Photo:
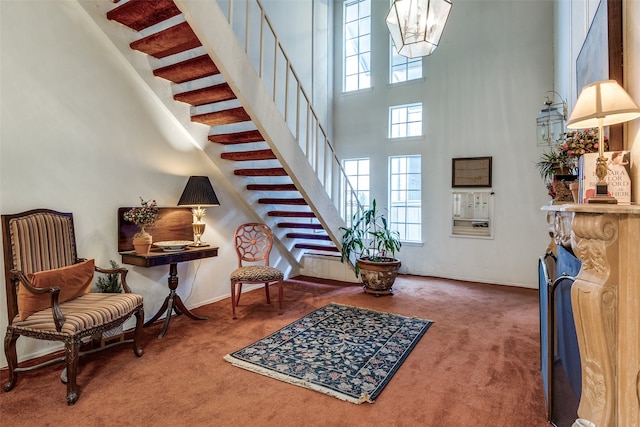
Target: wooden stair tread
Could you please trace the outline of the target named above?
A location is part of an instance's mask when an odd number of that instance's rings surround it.
[[[234,108],[220,111],[195,115],[191,117],[192,121],[205,124],[211,126],[217,126],[227,124],[243,122],[251,120],[249,116],[243,107]]]
[[[140,51],[150,55],[156,58],[163,58],[170,55],[192,49],[201,45],[199,40],[187,22],[184,22],[133,42],[129,45],[132,49]]]
[[[256,150],[236,152],[226,152],[221,154],[221,158],[226,160],[241,161],[266,160],[276,159],[275,155],[271,149],[266,149],[262,150]]]
[[[182,13],[172,0],[131,0],[107,12],[107,18],[120,23],[136,31],[144,30]],[[162,58],[202,46],[188,22],[183,22],[130,43],[130,48],[158,58]],[[179,84],[220,74],[219,70],[211,58],[206,54],[153,70],[154,75],[174,83]],[[288,232],[285,237],[304,241],[293,244],[295,248],[335,254],[339,252],[326,233],[304,232],[304,230],[325,231],[321,223],[289,222],[279,222],[276,227],[302,230],[303,232]],[[194,106],[199,106],[232,100],[237,98],[227,81],[219,84],[175,94],[174,100]],[[243,107],[233,107],[225,110],[193,115],[190,120],[210,126],[216,126],[251,121],[251,117]],[[266,141],[258,129],[238,132],[219,134],[208,135],[209,142],[224,144],[252,143]],[[271,149],[249,150],[222,153],[221,158],[227,160],[242,161],[278,160]],[[258,168],[235,169],[234,174],[247,177],[288,176],[283,166],[282,167]],[[247,190],[258,191],[299,191],[293,183],[282,184],[247,184]],[[303,198],[265,197],[257,200],[261,204],[306,206],[307,202]],[[314,212],[273,210],[266,214],[271,217],[296,218],[313,220],[316,216]]]
[[[315,218],[315,214],[312,212],[307,212],[287,211],[269,211],[267,215],[269,216],[280,217],[286,217],[307,218]]]
[[[298,191],[294,184],[249,184],[246,186],[247,190],[258,191]]]
[[[266,204],[272,204],[293,205],[308,205],[304,198],[260,198],[257,203]]]
[[[263,137],[258,130],[251,130],[249,131],[245,131],[233,133],[219,134],[213,134],[208,137],[209,141],[216,143],[225,144],[235,144],[257,142],[264,141]]]
[[[248,169],[238,169],[234,170],[234,175],[241,176],[288,176],[284,168],[250,168]]]
[[[159,68],[153,71],[154,75],[178,84],[205,77],[219,74],[220,71],[208,55],[201,55],[178,63]]]
[[[333,252],[340,252],[340,251],[337,247],[333,246],[318,245],[303,243],[298,243],[294,245],[294,247],[300,249],[306,249],[322,251]]]
[[[285,228],[302,229],[306,229],[323,230],[323,226],[321,224],[317,223],[289,223],[286,222],[282,223],[278,223],[277,226],[279,228]]]
[[[193,106],[197,106],[211,103],[227,101],[236,98],[235,94],[227,83],[222,83],[217,85],[180,93],[173,96],[176,101],[184,102]]]
[[[331,241],[331,239],[328,235],[324,234],[316,233],[303,233],[291,232],[286,234],[287,239],[288,238],[297,239],[320,240]]]
[[[144,29],[175,16],[179,15],[181,12],[172,0],[157,0],[153,1],[143,0],[131,0],[107,12],[107,19],[116,21],[136,31]]]

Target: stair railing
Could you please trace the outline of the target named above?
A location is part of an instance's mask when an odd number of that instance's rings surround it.
[[[268,17],[260,0],[217,0],[221,8],[239,41],[244,44],[245,51],[299,145],[324,188],[345,222],[350,225],[354,214],[360,211],[361,205],[355,192],[318,116],[316,111],[277,35],[271,21]]]

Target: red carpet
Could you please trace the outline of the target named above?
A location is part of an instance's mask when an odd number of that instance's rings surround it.
[[[277,304],[266,305],[262,288],[243,295],[236,322],[232,320],[229,299],[195,309],[195,313],[208,316],[208,321],[195,321],[183,316],[173,318],[167,334],[162,340],[155,337],[163,324],[157,323],[144,329],[144,357],[136,358],[130,347],[118,347],[81,360],[78,377],[80,397],[76,405],[68,407],[65,400],[65,386],[58,381],[62,364],[20,377],[17,385],[10,393],[0,393],[0,423],[4,426],[86,425],[97,426],[365,426],[546,427],[544,401],[539,370],[540,360],[537,291],[499,286],[401,275],[394,286],[395,295],[377,298],[363,292],[359,286],[324,281],[313,283],[304,278],[286,281],[283,316],[277,315]],[[237,368],[222,359],[225,355],[253,342],[330,302],[334,302],[435,321],[373,404],[356,405]],[[7,373],[3,371],[1,377],[4,384]]]

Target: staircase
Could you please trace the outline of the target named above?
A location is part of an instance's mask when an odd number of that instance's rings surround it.
[[[340,253],[335,243],[339,241],[338,230],[344,224],[330,193],[318,177],[335,174],[327,166],[327,160],[320,162],[325,168],[321,171],[315,170],[281,113],[273,115],[279,108],[272,99],[265,109],[266,88],[257,74],[248,72],[248,67],[253,71],[249,57],[240,46],[234,46],[235,35],[215,2],[166,0],[131,0],[120,2],[107,12],[107,18],[126,26],[141,35],[129,46],[158,60],[149,62],[163,64],[152,70],[155,76],[172,82],[175,101],[191,105],[191,121],[210,126],[208,140],[219,147],[219,159],[214,159],[215,163],[226,162],[231,165],[241,193],[251,192],[249,197],[243,196],[261,219],[273,228],[276,236],[297,261],[308,251],[330,255]],[[196,9],[206,7],[206,12]]]

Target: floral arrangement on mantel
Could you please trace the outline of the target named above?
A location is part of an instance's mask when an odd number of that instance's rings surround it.
[[[144,227],[153,225],[157,220],[159,212],[156,201],[154,200],[145,201],[142,197],[140,197],[141,207],[134,207],[124,213],[123,217],[125,221],[131,222],[140,227],[140,235],[145,233]]]
[[[558,150],[562,155],[566,155],[568,159],[572,162],[573,168],[571,169],[576,169],[577,167],[578,158],[582,155],[588,153],[598,152],[599,146],[599,132],[598,128],[589,128],[581,130],[566,132],[558,141],[559,146]],[[604,142],[604,151],[607,151],[608,147],[608,141],[606,136],[603,138]]]
[[[551,145],[548,152],[543,153],[536,164],[545,183],[549,186],[554,179],[556,174],[578,174],[578,160],[580,156],[587,153],[598,152],[599,145],[598,128],[589,128],[584,130],[571,131],[564,133],[555,143]],[[605,136],[604,141],[605,145],[604,150],[608,150],[607,139]]]

